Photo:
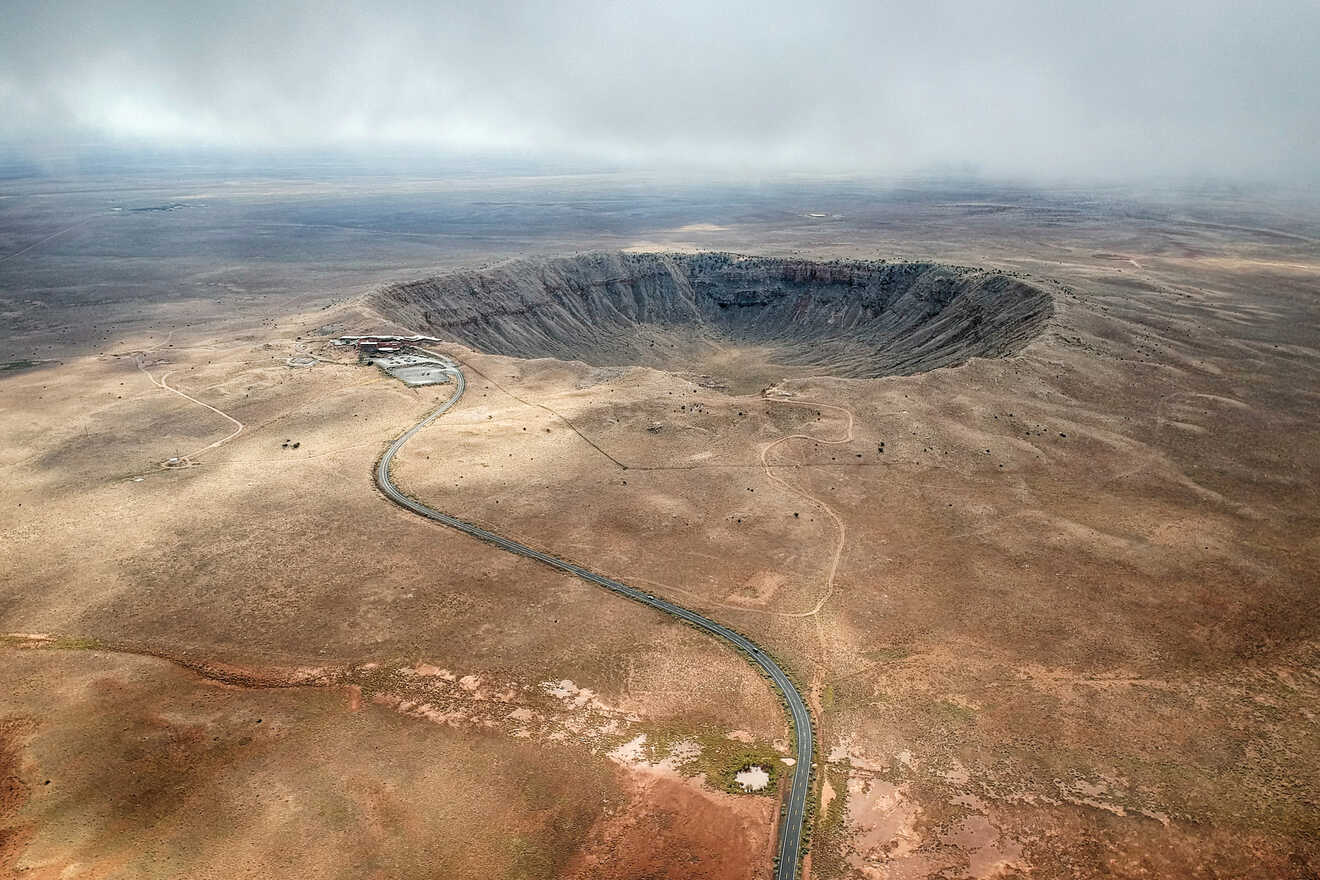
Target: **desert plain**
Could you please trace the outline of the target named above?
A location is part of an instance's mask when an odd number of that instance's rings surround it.
[[[371,468],[389,442],[449,396],[447,385],[408,388],[332,342],[345,333],[433,334],[468,377],[462,402],[410,442],[395,467],[397,482],[426,503],[699,611],[755,638],[790,671],[810,700],[819,745],[804,871],[814,878],[1316,877],[1320,861],[1320,208],[1305,195],[1233,188],[1055,189],[940,180],[812,180],[734,185],[619,175],[234,180],[184,173],[17,180],[0,194],[0,874],[17,877],[271,877],[748,878],[769,876],[791,732],[774,691],[741,656],[687,626],[398,509],[375,489]],[[891,337],[831,329],[830,314],[785,349],[800,311],[725,328],[655,319],[604,328],[595,313],[553,339],[537,308],[459,320],[457,311],[546,283],[612,300],[642,266],[691,264],[774,260],[797,283],[857,267],[938,266],[1030,290],[1034,308],[991,333],[1006,304],[977,298],[934,333],[923,315]],[[766,769],[770,784],[749,792],[734,777],[750,765]],[[417,282],[452,299],[400,299]],[[883,357],[924,331],[917,355]]]

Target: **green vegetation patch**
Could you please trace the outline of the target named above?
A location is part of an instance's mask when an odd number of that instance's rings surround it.
[[[912,653],[908,648],[897,645],[882,646],[863,652],[862,657],[873,664],[886,664],[900,661],[909,657]]]
[[[46,643],[53,648],[67,650],[88,650],[92,651],[105,649],[107,645],[98,639],[85,637],[59,636]]]
[[[0,363],[0,372],[14,372],[34,368],[47,362],[44,361],[38,361],[27,359],[18,360]]]
[[[825,765],[824,776],[834,795],[820,815],[813,833],[813,875],[830,880],[847,876],[849,868],[847,858],[850,851],[853,834],[847,824],[848,771],[850,766],[846,760],[839,765]]]
[[[709,731],[698,732],[662,728],[655,730],[647,730],[646,754],[649,761],[656,762],[673,757],[678,757],[677,770],[687,776],[704,775],[708,785],[731,794],[770,795],[776,793],[780,781],[788,768],[782,761],[783,756],[768,744],[761,742],[745,743],[729,739],[721,733]],[[737,774],[752,767],[760,767],[769,775],[769,781],[765,788],[754,792],[744,790],[736,780]],[[697,746],[701,750],[691,748],[689,744]]]
[[[31,637],[13,634],[0,635],[0,645],[7,647],[54,650],[102,650],[111,649],[104,642],[93,638],[69,636],[37,637]]]
[[[507,876],[519,880],[537,880],[554,876],[556,867],[556,859],[540,845],[538,841],[528,836],[516,834],[507,839],[509,866]]]

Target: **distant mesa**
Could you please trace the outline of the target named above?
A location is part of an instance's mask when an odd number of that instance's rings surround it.
[[[644,365],[674,371],[724,376],[756,361],[760,372],[866,378],[910,374],[964,363],[974,357],[1000,357],[1016,353],[1038,333],[1054,312],[1050,294],[1022,280],[999,272],[921,262],[818,262],[717,253],[679,254],[594,253],[560,258],[516,259],[482,270],[461,270],[381,288],[367,298],[374,311],[400,325],[488,353],[528,358],[548,357],[600,366]]]

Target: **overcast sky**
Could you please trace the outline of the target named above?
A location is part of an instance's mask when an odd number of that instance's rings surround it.
[[[1315,178],[1320,162],[1320,0],[1138,0],[946,2],[942,0],[666,2],[471,2],[214,0],[6,0],[0,28],[0,140],[40,149],[93,140],[248,149],[427,149],[507,153],[664,166],[886,173],[954,166],[990,174],[1115,175],[1158,173]]]

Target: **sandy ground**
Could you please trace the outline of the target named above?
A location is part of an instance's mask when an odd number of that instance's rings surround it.
[[[1084,205],[1058,223],[967,209],[946,223],[921,203],[906,230],[805,218],[790,232],[714,216],[634,235],[636,241],[831,255],[921,256],[1022,270],[1056,295],[1057,319],[1019,356],[909,377],[862,381],[787,375],[772,396],[726,394],[696,376],[494,357],[451,346],[469,370],[469,396],[400,456],[399,483],[431,503],[689,604],[752,633],[815,687],[829,799],[820,811],[810,866],[815,877],[1309,877],[1319,869],[1320,688],[1317,613],[1320,342],[1314,312],[1320,260],[1314,241],[1261,234],[1267,223],[1119,219]],[[689,630],[403,514],[372,491],[370,466],[388,440],[447,394],[445,387],[411,390],[355,365],[287,366],[292,354],[327,353],[315,328],[367,318],[354,310],[245,305],[192,327],[158,312],[116,325],[103,342],[0,377],[0,462],[7,492],[0,514],[0,746],[0,870],[39,876],[258,876],[298,869],[301,876],[763,876],[769,866],[773,797],[729,795],[664,753],[622,762],[610,756],[644,732],[655,742],[782,748],[787,727],[764,682],[730,654]],[[181,471],[159,466],[234,432],[226,418],[151,382],[143,370],[245,426]],[[736,351],[704,368],[775,382],[773,366]]]

